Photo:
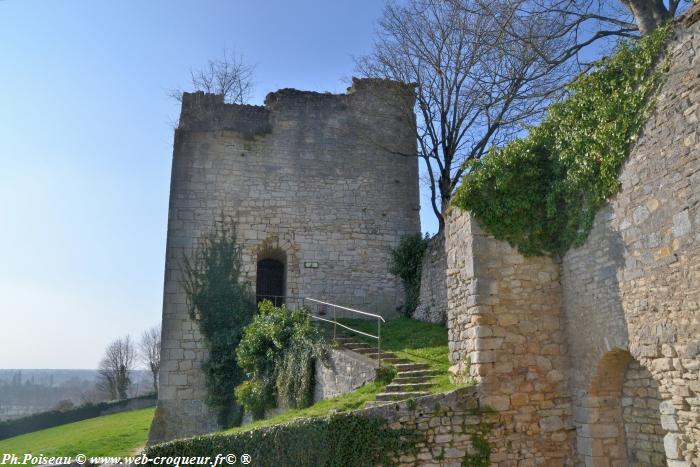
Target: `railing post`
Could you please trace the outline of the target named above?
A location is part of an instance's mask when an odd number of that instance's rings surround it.
[[[377,335],[377,339],[378,345],[377,343],[378,351],[378,368],[381,368],[381,321],[378,317],[377,320],[378,328]]]
[[[333,335],[334,341],[336,338],[336,327],[337,329],[336,323],[337,319],[336,318],[336,309],[334,305],[333,308],[333,322],[334,320],[333,329]]]

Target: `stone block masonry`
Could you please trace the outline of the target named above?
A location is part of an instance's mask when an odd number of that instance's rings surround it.
[[[625,462],[636,465],[700,466],[700,144],[700,22],[678,27],[669,49],[670,68],[655,103],[655,109],[643,128],[619,176],[621,191],[596,217],[592,231],[584,245],[567,253],[562,262],[563,303],[567,322],[567,340],[571,357],[570,379],[579,444],[578,459],[580,463]],[[605,446],[611,446],[601,431],[605,425],[621,446],[612,452]],[[618,415],[603,419],[602,402],[617,410]]]
[[[360,387],[366,383],[375,380],[377,375],[377,362],[354,352],[342,349],[331,349],[326,362],[316,361],[315,373],[314,401],[333,398],[351,391]]]
[[[568,364],[560,297],[559,266],[548,257],[525,258],[506,243],[495,239],[483,231],[470,214],[457,210],[448,212],[445,235],[445,249],[447,253],[447,288],[449,347],[454,379],[463,382],[476,380],[481,404],[495,410],[497,421],[492,430],[492,465],[563,465],[572,458],[574,437],[572,432],[571,407],[566,377]]]
[[[424,255],[421,270],[421,279],[420,298],[419,303],[412,317],[418,320],[435,323],[445,324],[447,317],[447,286],[445,274],[446,266],[446,260],[444,234],[438,234],[430,239]]]
[[[347,94],[335,95],[284,89],[267,95],[264,106],[225,105],[222,96],[200,93],[183,95],[182,112],[174,143],[165,272],[160,397],[149,441],[154,442],[216,430],[215,419],[205,404],[206,390],[201,364],[208,358],[196,324],[189,320],[184,292],[180,283],[182,258],[191,253],[202,233],[208,232],[222,213],[237,221],[245,279],[255,291],[258,260],[273,259],[284,267],[280,295],[311,297],[394,317],[404,300],[400,280],[389,273],[391,248],[397,246],[402,236],[419,232],[418,172],[415,143],[412,88],[393,81],[355,79]]]
[[[491,431],[494,437],[492,461],[498,465],[579,465],[607,467],[668,465],[672,467],[700,466],[700,124],[700,23],[686,20],[700,16],[698,5],[678,25],[668,50],[670,67],[655,101],[654,110],[640,133],[619,176],[622,191],[598,213],[587,241],[561,258],[526,257],[484,232],[470,214],[452,210],[448,215],[445,232],[446,269],[444,276],[428,274],[425,281],[446,281],[450,357],[457,380],[476,379],[480,402],[493,408],[499,416]]]

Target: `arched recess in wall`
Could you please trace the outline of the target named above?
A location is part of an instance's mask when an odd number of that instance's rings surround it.
[[[625,350],[615,349],[606,353],[599,362],[584,403],[587,418],[579,430],[577,445],[580,453],[586,460],[586,465],[610,465],[663,466],[667,465],[663,442],[665,431],[662,427],[659,408],[661,401],[658,382],[654,379],[651,373]]]
[[[267,248],[259,251],[256,266],[256,301],[271,300],[276,307],[285,304],[285,299],[287,288],[286,284],[287,280],[287,255],[281,248]]]

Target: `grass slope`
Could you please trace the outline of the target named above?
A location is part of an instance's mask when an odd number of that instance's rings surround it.
[[[154,408],[149,408],[88,419],[17,436],[0,441],[0,454],[17,454],[21,458],[23,454],[31,453],[35,455],[56,456],[74,456],[79,453],[88,456],[124,456],[145,445],[149,428],[154,412]]]

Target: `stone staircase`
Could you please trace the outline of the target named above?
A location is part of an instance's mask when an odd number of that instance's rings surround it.
[[[338,346],[369,358],[376,360],[381,356],[382,363],[390,364],[396,369],[397,373],[391,383],[387,385],[384,392],[377,394],[376,400],[367,402],[366,406],[373,406],[391,402],[415,398],[429,394],[428,389],[433,385],[432,379],[437,373],[426,364],[417,363],[398,357],[391,352],[378,352],[376,347],[372,347],[368,344],[352,337],[343,336],[334,338]]]

